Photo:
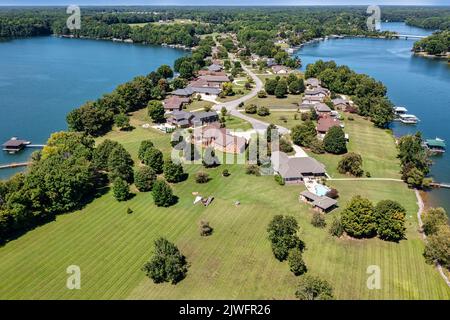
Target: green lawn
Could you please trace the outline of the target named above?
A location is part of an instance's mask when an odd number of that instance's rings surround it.
[[[301,117],[301,113],[294,111],[277,111],[271,110],[271,113],[267,116],[260,116],[256,114],[249,114],[245,113],[245,115],[249,116],[262,121],[269,123],[273,123],[273,124],[282,126],[290,129],[294,126],[302,123]],[[295,119],[295,115],[297,115],[297,119]]]
[[[388,198],[398,201],[408,209],[408,239],[396,244],[373,239],[365,240],[334,239],[324,230],[311,227],[311,211],[307,205],[298,203],[297,197],[303,186],[278,186],[270,176],[247,176],[242,165],[229,165],[207,170],[213,180],[203,185],[194,183],[193,174],[203,169],[196,165],[186,165],[186,170],[190,175],[188,180],[172,186],[180,202],[169,208],[155,208],[150,193],[140,193],[127,202],[121,203],[114,200],[110,192],[95,200],[80,211],[59,216],[56,220],[33,230],[0,248],[0,299],[268,299],[293,299],[297,279],[290,271],[286,262],[280,263],[273,257],[265,228],[275,214],[288,214],[296,217],[301,227],[300,236],[308,246],[303,256],[310,274],[322,277],[332,283],[337,299],[450,299],[450,291],[433,266],[425,264],[422,254],[424,246],[417,232],[415,194],[400,182],[360,181],[333,181],[332,185],[339,189],[341,208],[354,194],[361,194],[375,201]],[[161,235],[176,243],[191,265],[187,277],[176,286],[168,284],[153,284],[140,269],[150,256],[153,241]],[[137,113],[132,123],[137,128],[130,132],[112,131],[107,137],[121,142],[135,158],[140,141],[146,138],[151,139],[157,147],[167,153],[169,149],[169,136],[151,129],[143,129],[138,125],[146,121],[144,113]],[[81,269],[81,290],[66,290],[66,267],[77,264]],[[368,265],[379,265],[382,273],[382,289],[369,291],[366,286]],[[205,196],[213,195],[215,199],[209,207],[193,206],[193,191]],[[198,224],[201,219],[207,219],[214,229],[213,235],[205,238],[199,235]],[[220,176],[223,168],[228,168],[232,175],[227,178]],[[339,209],[327,216],[327,221],[340,213]],[[134,214],[125,214],[128,207],[133,208]],[[233,205],[239,199],[241,206]]]
[[[213,102],[201,100],[202,101],[200,101],[195,100],[193,101],[187,105],[186,106],[185,111],[195,111],[200,109],[204,109],[206,107],[210,107],[214,106],[214,104]]]
[[[257,106],[264,106],[268,107],[272,109],[290,109],[297,110],[299,105],[301,102],[301,95],[295,95],[289,94],[284,98],[278,98],[270,95],[265,98],[261,98],[255,97],[247,101],[245,105],[254,104]]]
[[[395,145],[394,138],[390,132],[375,127],[370,122],[356,115],[352,115],[355,121],[344,120],[345,126],[344,131],[349,134],[350,140],[348,146],[349,152],[355,152],[361,155],[363,159],[363,169],[371,173],[371,177],[386,178],[391,178],[400,179],[400,166],[397,157],[397,150]],[[337,165],[342,156],[329,154],[317,155],[310,153],[310,154],[326,165],[328,173],[333,177],[345,177],[337,172]],[[343,117],[348,118],[347,114]]]

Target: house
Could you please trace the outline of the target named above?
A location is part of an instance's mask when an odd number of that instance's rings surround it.
[[[175,95],[167,97],[163,102],[163,104],[165,111],[183,110],[182,109],[183,105],[184,105],[190,102],[190,98],[188,97],[180,97]]]
[[[201,76],[211,75],[218,76],[226,76],[226,73],[222,71],[211,71],[203,69],[198,71],[198,75]]]
[[[341,122],[337,119],[330,117],[322,117],[318,119],[318,121],[316,129],[317,132],[320,137],[324,137],[329,130],[331,128],[335,126],[341,126]]]
[[[315,104],[323,102],[324,98],[317,96],[305,96],[302,101],[302,104],[316,105]]]
[[[274,73],[277,74],[287,74],[289,71],[290,70],[286,67],[281,65],[273,65],[271,68]]]
[[[185,87],[187,88],[177,89],[172,92],[172,95],[180,96],[183,97],[187,97],[191,96],[194,92],[191,87]]]
[[[313,158],[309,157],[288,157],[286,153],[277,151],[272,152],[271,159],[272,165],[274,172],[280,175],[283,179],[286,184],[301,183],[303,182],[304,178],[325,177],[326,173],[325,166]]]
[[[314,88],[305,90],[305,97],[308,96],[314,96],[324,98],[328,96],[330,96],[330,92],[328,89],[321,87],[318,87]]]
[[[309,78],[305,80],[305,84],[307,87],[314,88],[319,87],[321,85],[321,81],[319,79],[315,78]]]
[[[227,153],[241,154],[246,150],[247,141],[245,138],[232,135],[228,130],[224,128],[220,128],[219,124],[210,124],[204,127],[194,129],[194,143],[200,145],[204,147],[212,147],[216,150]]]
[[[231,80],[225,75],[203,75],[205,76],[200,76],[197,81],[198,82],[202,82],[206,84],[206,86],[211,87],[215,87],[220,88],[223,83],[228,82]]]
[[[319,196],[309,191],[304,191],[300,193],[299,200],[310,204],[314,209],[315,210],[322,213],[327,213],[333,210],[337,205],[337,201],[334,199],[330,198],[326,196]]]
[[[215,122],[219,120],[218,114],[214,111],[207,111],[195,112],[177,111],[173,111],[171,115],[167,120],[167,122],[175,126],[182,128],[186,128],[194,126],[201,126],[206,124]]]
[[[318,103],[314,105],[314,108],[316,112],[319,116],[320,117],[326,117],[330,115],[332,110],[331,109],[329,106],[324,103]]]
[[[335,98],[337,99],[332,99],[333,104],[335,109],[345,111],[350,105],[348,101],[340,98]]]
[[[219,64],[214,63],[212,64],[211,65],[207,67],[208,71],[215,72],[221,71],[223,68],[223,66]]]
[[[276,62],[274,58],[268,58],[266,61],[266,63],[268,67],[272,67],[272,66],[276,65]]]

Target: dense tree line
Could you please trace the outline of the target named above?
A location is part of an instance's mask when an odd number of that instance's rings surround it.
[[[305,74],[305,78],[315,77],[320,79],[323,85],[334,93],[340,93],[351,96],[358,107],[357,114],[370,117],[371,121],[378,127],[383,128],[387,127],[394,117],[393,105],[386,96],[387,90],[385,86],[380,82],[365,74],[358,74],[345,65],[339,66],[333,61],[325,61],[320,60],[307,66]]]
[[[425,52],[432,55],[444,55],[448,52],[450,52],[450,31],[444,31],[440,32],[437,32],[429,36],[414,43],[413,48],[414,52]]]
[[[437,262],[450,271],[450,228],[447,214],[443,208],[431,208],[425,212],[423,216],[423,232],[428,236],[424,252],[424,257],[428,263],[433,263]]]

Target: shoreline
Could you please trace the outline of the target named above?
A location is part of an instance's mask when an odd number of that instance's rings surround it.
[[[446,52],[448,53],[445,55],[437,55],[429,54],[426,52],[421,51],[417,52],[412,51],[414,56],[423,57],[425,58],[443,60],[450,59],[450,52]],[[449,61],[450,63],[450,60]]]

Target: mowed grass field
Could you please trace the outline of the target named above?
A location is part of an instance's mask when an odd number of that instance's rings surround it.
[[[308,206],[298,202],[298,195],[303,186],[278,186],[271,176],[247,176],[242,165],[223,165],[213,169],[205,169],[198,165],[186,165],[185,169],[189,174],[188,180],[172,186],[180,202],[169,208],[156,208],[150,193],[139,193],[129,201],[120,203],[114,200],[110,191],[79,211],[59,216],[55,221],[37,228],[0,248],[0,299],[293,299],[298,278],[292,275],[286,262],[279,262],[273,257],[265,228],[275,214],[294,215],[300,224],[300,237],[307,243],[304,257],[309,274],[321,276],[333,285],[336,299],[450,299],[450,291],[433,266],[425,264],[422,254],[424,245],[417,232],[415,194],[400,182],[360,181],[331,181],[332,185],[341,192],[340,208],[327,216],[327,223],[340,212],[347,201],[355,194],[361,194],[375,202],[385,198],[398,201],[408,209],[407,239],[397,244],[374,239],[367,240],[333,239],[325,229],[314,228],[310,223],[312,212]],[[177,285],[152,283],[140,269],[151,255],[154,239],[163,236],[176,243],[190,264],[188,276]],[[139,126],[146,118],[138,113],[132,122],[136,129],[130,132],[112,131],[107,137],[121,142],[135,157],[141,140],[150,139],[167,154],[169,149],[169,136],[152,129],[144,129]],[[81,290],[68,290],[66,286],[68,265],[78,265],[81,269]],[[382,287],[378,290],[369,290],[366,285],[368,275],[366,271],[369,265],[378,265],[381,270]],[[211,237],[200,237],[197,224],[203,219],[208,220],[215,230]],[[216,197],[210,206],[193,205],[194,193]],[[194,174],[200,170],[207,171],[213,178],[208,184],[200,185],[195,183]],[[230,170],[232,176],[225,178],[220,174],[225,167]],[[126,208],[131,208],[134,212],[127,215]]]

